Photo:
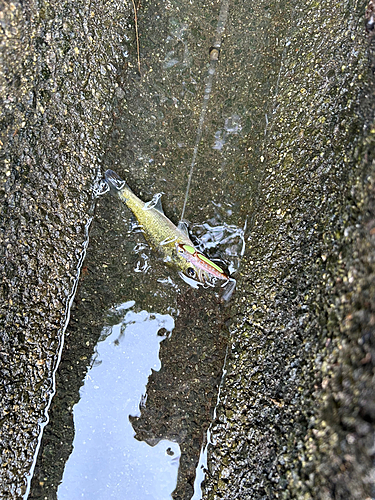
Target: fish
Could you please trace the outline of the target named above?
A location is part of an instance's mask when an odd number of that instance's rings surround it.
[[[177,227],[164,213],[160,199],[161,194],[157,195],[149,202],[144,202],[133,193],[125,181],[113,170],[107,169],[103,177],[112,194],[116,196],[129,208],[136,218],[146,239],[152,248],[162,254],[165,263],[176,268],[184,276],[204,285],[211,285],[217,279],[228,281],[230,276],[217,264],[213,262],[195,247],[190,238],[186,225],[181,221]]]

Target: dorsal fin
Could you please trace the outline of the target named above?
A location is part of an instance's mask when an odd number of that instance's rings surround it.
[[[177,226],[180,231],[186,236],[190,239],[189,233],[188,230],[186,222],[180,221]]]
[[[161,195],[162,197],[161,193],[157,195],[156,196],[160,195],[159,196],[154,207],[157,210],[163,214],[164,214],[164,213],[161,201]]]
[[[143,209],[146,210],[154,209],[158,211],[162,214],[165,215],[162,207],[161,201],[162,193],[156,193],[150,201],[145,203]]]

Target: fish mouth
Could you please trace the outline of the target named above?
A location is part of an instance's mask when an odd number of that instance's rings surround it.
[[[186,259],[186,262],[189,264],[188,267],[183,266],[182,268],[182,272],[189,280],[193,280],[200,283],[200,284],[205,285],[211,281],[212,280],[212,276],[205,270],[197,266],[193,263]]]
[[[205,271],[201,269],[197,269],[198,280],[204,285],[213,287],[215,282],[216,282],[216,278]]]
[[[212,283],[215,283],[216,279],[221,279],[228,280],[229,278],[222,268],[208,258],[194,247],[189,244],[176,243],[176,250],[179,256],[191,265],[183,270],[188,277],[198,279],[202,284],[206,284],[213,287]]]
[[[197,284],[197,285],[201,285],[205,287],[214,287],[216,282],[217,278],[211,275],[203,269],[198,268],[194,266],[192,266],[179,274],[184,276],[184,280],[190,284],[193,282]]]

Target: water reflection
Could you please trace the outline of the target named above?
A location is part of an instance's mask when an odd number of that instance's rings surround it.
[[[88,272],[82,277],[73,312],[57,377],[57,391],[51,411],[51,421],[45,432],[34,483],[34,498],[54,497],[62,472],[62,463],[70,454],[74,431],[71,408],[78,399],[78,389],[86,372],[86,355],[89,360],[103,325],[102,311],[107,311],[110,304],[134,298],[139,308],[167,313],[179,311],[172,337],[153,347],[156,353],[160,344],[161,369],[152,373],[148,380],[146,405],[141,407],[141,415],[131,420],[140,443],[135,440],[127,416],[137,414],[139,401],[145,392],[146,375],[128,408],[125,386],[136,386],[129,376],[138,376],[126,355],[130,350],[127,343],[133,326],[118,320],[124,327],[124,337],[110,329],[108,338],[99,343],[97,362],[102,361],[101,365],[92,367],[81,391],[82,400],[74,407],[76,434],[73,454],[70,458],[59,493],[61,499],[70,476],[70,495],[74,500],[85,487],[85,496],[97,499],[117,496],[116,488],[129,488],[129,474],[138,479],[134,492],[122,489],[121,498],[138,499],[152,481],[142,476],[155,473],[129,469],[128,463],[137,463],[132,446],[155,454],[160,447],[163,460],[167,460],[165,440],[178,442],[181,452],[177,482],[172,498],[185,500],[193,496],[196,470],[216,404],[227,342],[227,326],[231,307],[223,307],[221,295],[225,289],[192,290],[145,246],[143,236],[130,221],[128,210],[105,195],[98,203],[85,265]],[[192,179],[186,214],[192,221],[207,223],[207,227],[191,226],[209,258],[226,262],[231,273],[237,271],[244,244],[243,232],[235,235],[239,227],[243,227],[252,201],[249,185],[254,176],[252,165],[258,162],[257,150],[252,158],[245,141],[254,124],[263,121],[263,106],[248,107],[248,79],[260,79],[245,65],[253,46],[246,41],[242,58],[237,54],[227,55],[230,44],[220,53],[220,62],[210,58],[210,72],[207,76],[208,51],[218,43],[229,3],[225,1],[214,5],[204,3],[171,3],[165,11],[156,3],[147,5],[148,22],[143,25],[142,44],[148,53],[142,78],[135,77],[135,65],[119,70],[116,107],[112,129],[104,146],[107,152],[102,163],[124,174],[142,199],[150,199],[155,192],[165,192],[164,210],[175,224],[181,218],[189,166],[196,164],[192,157],[195,146],[197,161]],[[217,130],[225,144],[220,150],[212,148]],[[102,369],[109,381],[108,387],[101,381],[93,386]],[[199,126],[199,117],[207,112],[204,127]],[[151,490],[154,494],[159,488],[159,476]],[[163,498],[168,497],[176,484],[175,480]],[[148,368],[159,364],[156,354]],[[98,489],[91,493],[90,477]],[[147,335],[143,349],[152,342]],[[217,67],[214,79],[211,69]],[[122,373],[126,363],[129,371]]]
[[[141,407],[140,417],[130,417],[137,439],[153,445],[164,439],[179,443],[181,451],[180,464],[176,488],[172,495],[175,500],[187,500],[193,496],[195,476],[201,450],[206,442],[207,430],[211,421],[217,398],[217,393],[221,378],[226,348],[225,315],[216,294],[209,293],[204,289],[195,290],[190,287],[177,296],[178,319],[172,335],[161,344],[160,355],[162,366],[159,371],[154,371],[147,381],[147,404]]]
[[[223,130],[218,130],[215,134],[215,141],[213,147],[213,149],[221,150],[227,141],[229,135],[237,135],[242,131],[241,118],[239,115],[235,114],[234,115],[225,119],[224,127]]]
[[[129,309],[135,304],[131,301],[116,308],[115,313],[120,315],[120,322],[110,328],[104,329],[96,350],[95,360],[91,369],[87,374],[84,385],[80,390],[81,399],[74,408],[75,437],[73,444],[74,449],[66,465],[62,483],[57,491],[59,500],[79,498],[98,499],[104,498],[142,500],[164,500],[169,498],[176,485],[180,454],[179,444],[162,439],[153,447],[134,439],[134,431],[129,421],[129,415],[140,416],[139,407],[145,403],[145,389],[149,375],[161,367],[159,356],[160,343],[174,327],[174,320],[170,315],[150,314],[146,311],[136,312]]]

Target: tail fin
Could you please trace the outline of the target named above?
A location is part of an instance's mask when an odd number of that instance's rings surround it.
[[[107,183],[111,190],[116,191],[116,192],[121,190],[126,184],[126,182],[120,178],[120,176],[115,172],[109,169],[105,172],[104,176],[106,183]]]

